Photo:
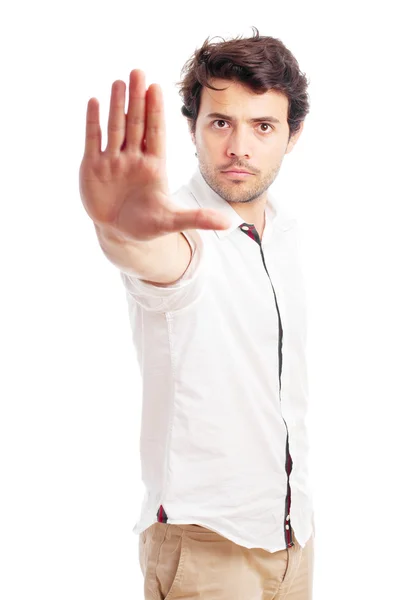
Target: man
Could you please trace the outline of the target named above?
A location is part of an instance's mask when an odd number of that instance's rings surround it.
[[[80,190],[85,209],[93,220],[101,247],[108,259],[119,268],[126,291],[134,341],[143,379],[141,452],[143,480],[146,488],[141,517],[134,530],[140,535],[140,557],[146,599],[311,600],[314,547],[313,512],[307,469],[307,380],[304,348],[306,332],[304,296],[296,249],[296,222],[284,214],[269,188],[278,174],[284,155],[291,152],[301,133],[308,110],[307,82],[291,52],[278,39],[260,36],[257,29],[252,37],[204,44],[185,65],[180,91],[199,165],[194,174],[173,196],[169,192],[166,172],[165,129],[161,89],[154,83],[146,90],[144,72],[135,69],[130,73],[128,114],[124,114],[125,83],[117,80],[112,86],[107,149],[102,153],[98,101],[89,99],[85,152],[80,171]]]

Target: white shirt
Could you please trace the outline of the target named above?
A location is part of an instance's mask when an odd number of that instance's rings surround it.
[[[312,532],[313,510],[308,474],[308,445],[305,419],[307,408],[307,376],[305,355],[306,329],[305,298],[296,245],[296,220],[286,217],[269,190],[264,233],[261,244],[265,262],[264,266],[260,245],[251,236],[251,223],[243,226],[243,220],[230,205],[210,188],[197,168],[189,182],[172,195],[175,203],[189,208],[210,207],[219,209],[232,220],[232,228],[220,231],[192,230],[184,232],[192,247],[192,259],[184,275],[173,285],[161,287],[144,282],[121,271],[121,276],[126,289],[132,333],[143,380],[141,447],[142,479],[146,490],[140,518],[133,531],[138,534],[157,521],[179,524],[197,524],[212,530],[240,545],[249,548],[258,547],[272,552],[293,546],[292,527],[299,543],[304,547]],[[282,371],[280,376],[280,348],[282,353]]]

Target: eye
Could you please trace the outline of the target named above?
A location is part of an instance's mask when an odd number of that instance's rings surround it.
[[[212,122],[213,126],[216,123],[228,123],[225,120],[219,119]],[[225,129],[222,127],[217,127],[219,126],[215,127],[219,129]]]
[[[270,125],[268,124],[270,123],[260,123],[259,126],[262,127],[266,126],[267,127],[271,129],[272,129]],[[265,133],[269,130],[266,129],[263,129],[262,132]]]

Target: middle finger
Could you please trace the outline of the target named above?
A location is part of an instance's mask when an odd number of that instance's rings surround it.
[[[130,72],[129,93],[129,103],[126,121],[126,148],[129,150],[143,150],[143,140],[145,128],[145,110],[146,96],[145,75],[143,71],[137,69]]]

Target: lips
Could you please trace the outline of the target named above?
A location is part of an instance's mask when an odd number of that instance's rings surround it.
[[[222,171],[226,173],[227,173],[250,174],[252,174],[249,172],[244,170],[228,169],[230,170]]]

